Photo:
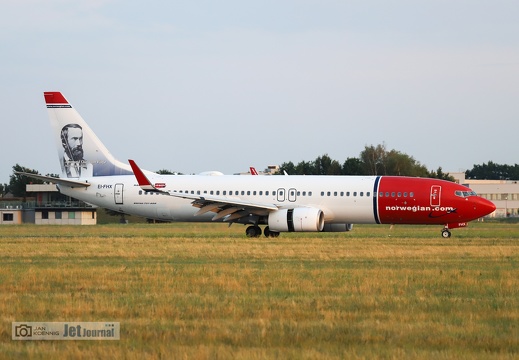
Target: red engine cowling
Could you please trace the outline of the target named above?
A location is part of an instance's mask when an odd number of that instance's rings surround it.
[[[324,226],[324,214],[320,209],[312,208],[295,208],[293,209],[281,209],[270,213],[268,217],[268,226],[271,231],[280,232],[315,232],[322,231]]]

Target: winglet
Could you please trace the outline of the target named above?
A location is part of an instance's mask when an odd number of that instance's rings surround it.
[[[143,172],[133,160],[129,159],[129,163],[136,178],[139,185],[142,189],[146,191],[159,192],[164,192],[164,191],[157,189],[157,187],[153,185],[147,177]],[[162,182],[161,185],[163,185]]]

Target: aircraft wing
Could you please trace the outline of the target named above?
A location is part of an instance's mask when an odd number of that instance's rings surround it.
[[[277,205],[266,203],[250,202],[232,198],[209,195],[199,195],[183,193],[169,193],[169,195],[181,198],[193,200],[192,205],[201,209],[194,215],[200,215],[210,211],[216,212],[215,218],[212,220],[216,220],[228,215],[234,214],[239,211],[247,215],[251,214],[258,215],[262,215],[266,214],[270,211],[278,210]]]
[[[200,209],[194,216],[202,215],[210,211],[217,213],[212,220],[222,219],[225,221],[231,222],[250,215],[264,215],[271,211],[278,210],[278,206],[274,204],[244,201],[239,199],[217,196],[205,194],[201,195],[175,192],[173,193],[162,190],[153,185],[144,173],[133,160],[129,160],[130,165],[135,175],[139,185],[143,190],[157,192],[176,197],[192,200],[192,205]]]
[[[57,178],[30,173],[20,172],[14,172],[17,174],[52,183],[57,184],[65,185],[69,187],[87,187],[91,185],[90,183],[72,180],[67,179]]]

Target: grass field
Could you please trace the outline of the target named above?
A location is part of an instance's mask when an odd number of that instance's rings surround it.
[[[244,227],[219,224],[154,224],[79,226],[0,226],[0,357],[13,358],[211,359],[241,358],[246,359],[280,358],[287,359],[396,358],[485,359],[510,359],[519,357],[519,225],[476,223],[465,229],[455,229],[451,239],[440,238],[440,227],[382,226],[356,226],[350,233],[302,234],[284,234],[274,239],[244,237]],[[121,339],[117,341],[11,341],[12,321],[118,321],[121,325]]]

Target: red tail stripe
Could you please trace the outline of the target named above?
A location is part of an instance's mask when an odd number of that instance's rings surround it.
[[[68,102],[60,92],[44,92],[44,96],[46,104],[68,104]]]

